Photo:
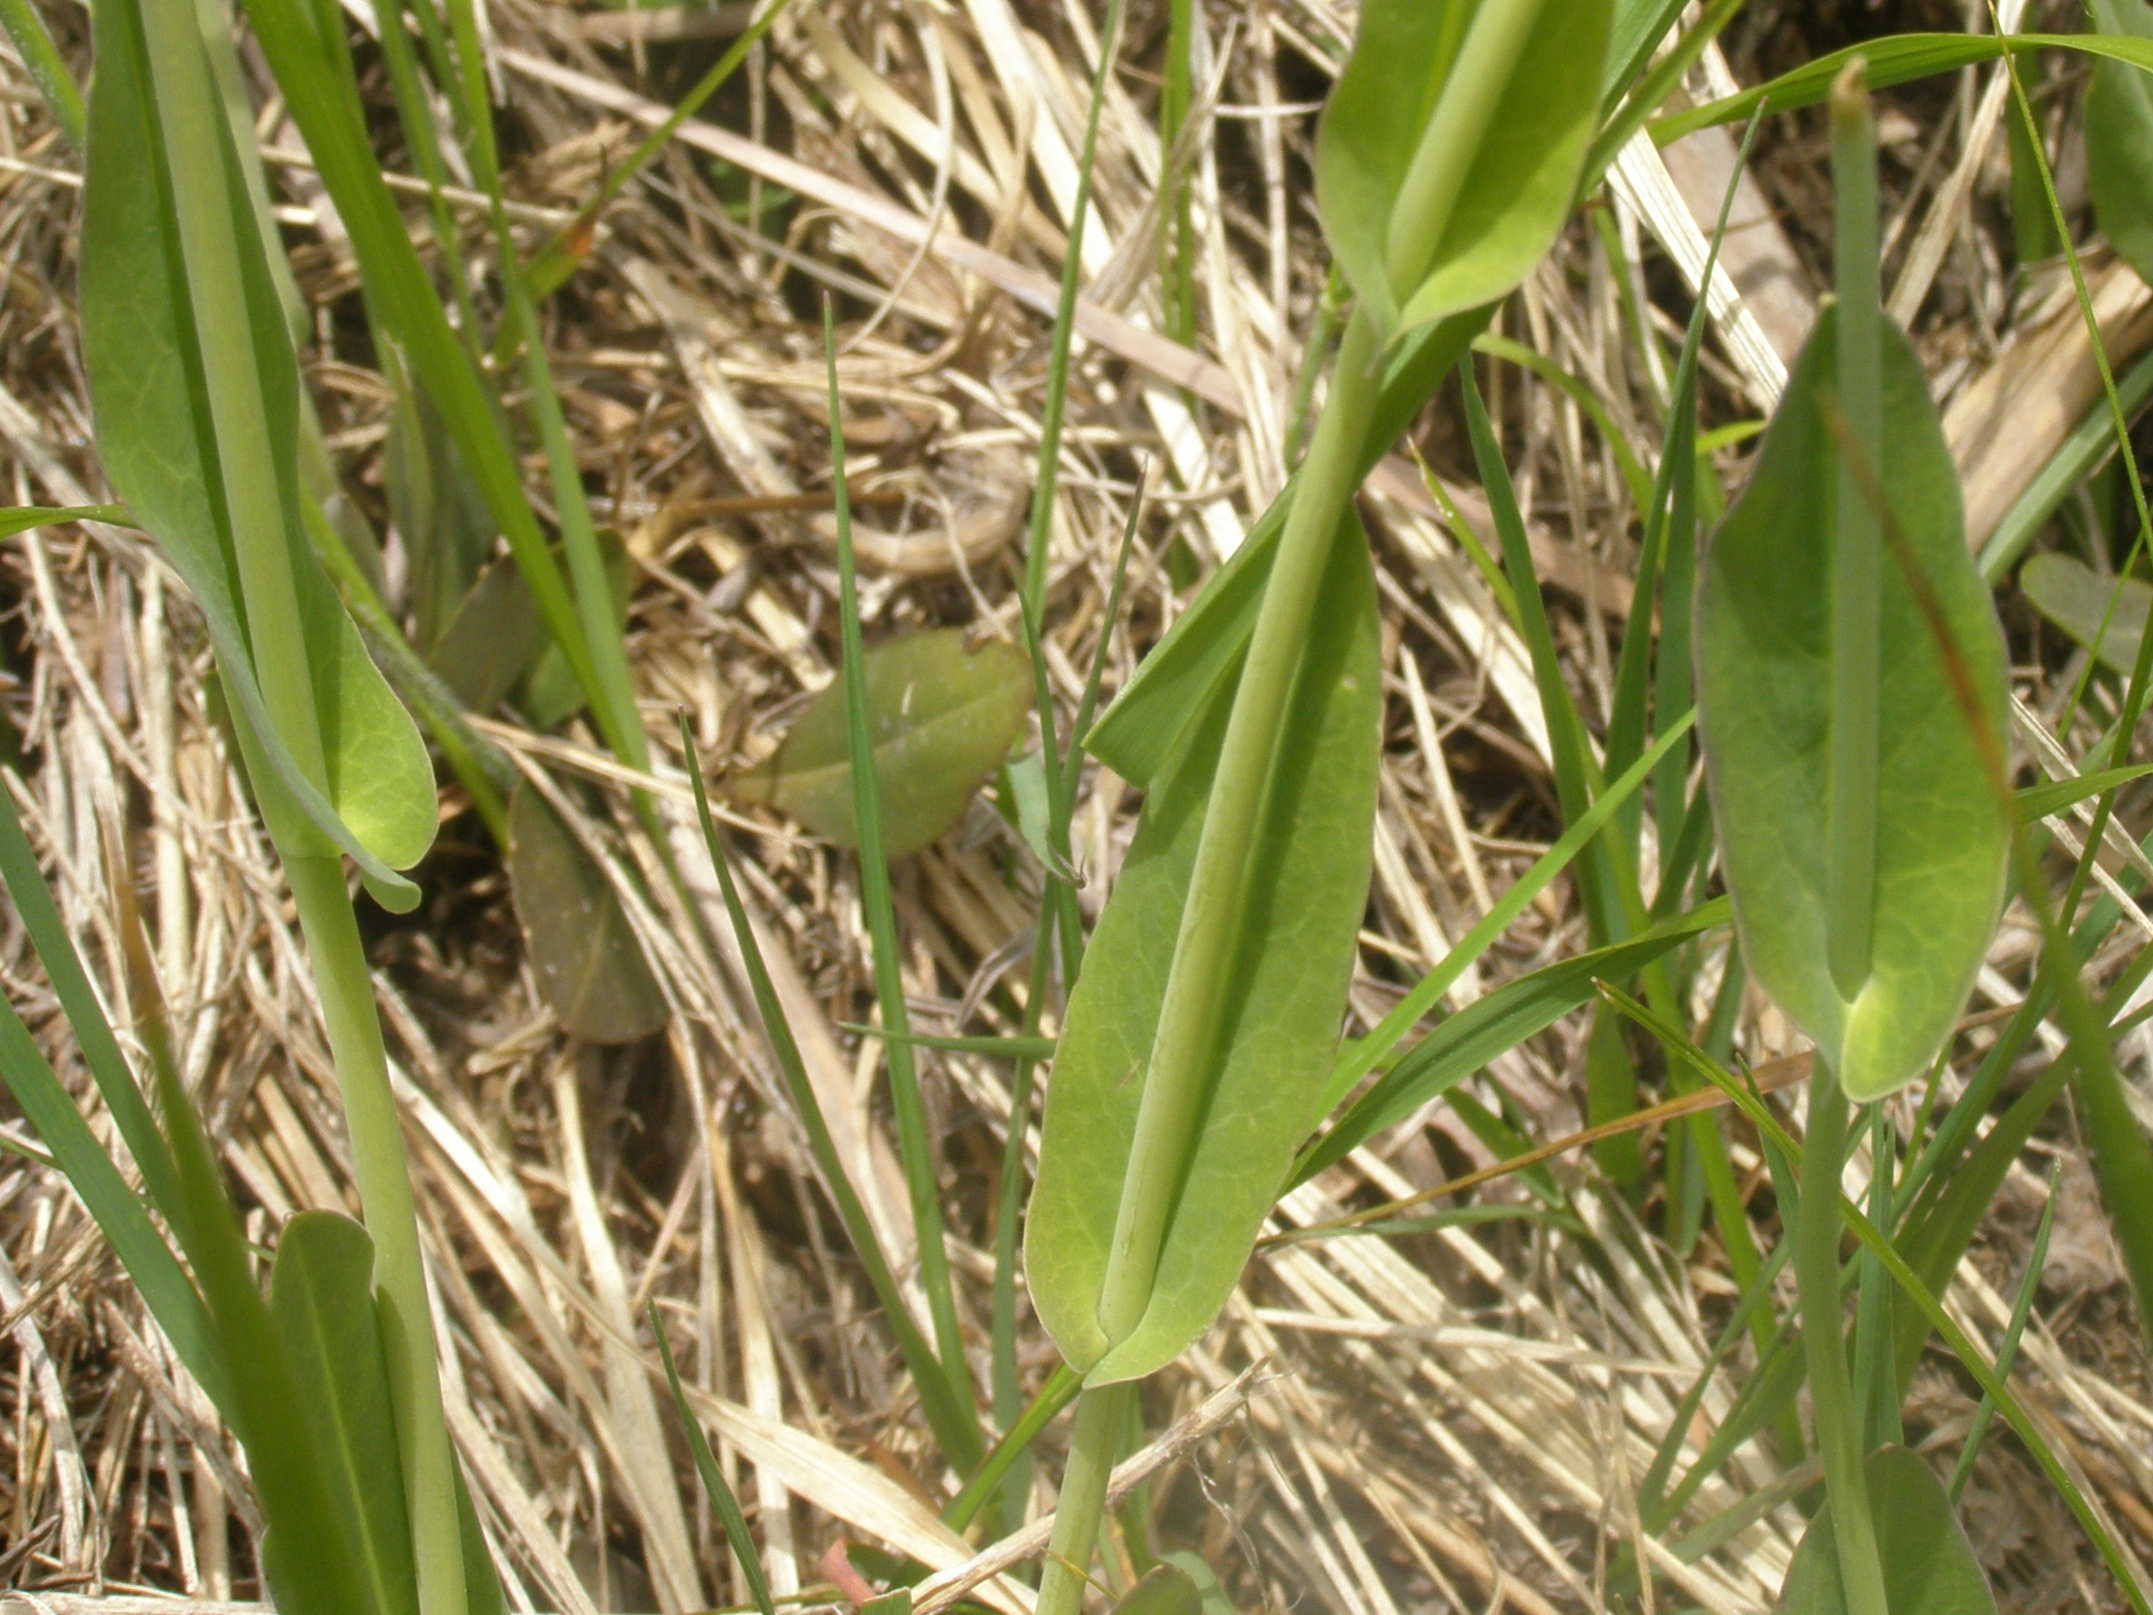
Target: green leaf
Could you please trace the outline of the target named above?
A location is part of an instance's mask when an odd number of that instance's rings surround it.
[[[87,521],[131,525],[134,518],[124,507],[105,505],[76,507],[13,507],[0,510],[0,538],[11,537],[43,526],[66,522]]]
[[[483,496],[465,470],[439,413],[407,379],[402,378],[384,449],[384,481],[392,522],[409,555],[411,576],[407,596],[413,614],[413,643],[431,657],[449,619],[471,593],[498,529],[487,514]],[[493,704],[467,700],[467,705],[483,710]],[[527,603],[528,613],[536,618],[535,602]]]
[[[540,792],[524,780],[511,795],[508,865],[514,902],[540,991],[567,1031],[586,1041],[611,1044],[631,1042],[659,1029],[669,1009],[608,876]]]
[[[279,1237],[270,1283],[269,1316],[293,1365],[302,1398],[286,1415],[307,1432],[316,1472],[353,1529],[374,1610],[416,1612],[417,1590],[387,1373],[373,1292],[374,1243],[361,1226],[338,1213],[310,1210],[291,1219]]]
[[[964,630],[942,629],[895,638],[864,653],[863,668],[885,852],[891,858],[922,850],[956,822],[979,784],[1004,761],[1032,702],[1032,684],[1025,655],[1007,642],[988,641],[969,651]],[[817,833],[847,847],[858,844],[841,680],[822,691],[794,723],[776,752],[759,766],[728,778],[724,787],[736,801],[777,806]]]
[[[1203,1615],[1204,1603],[1196,1584],[1185,1572],[1171,1565],[1161,1564],[1149,1571],[1114,1606],[1114,1615]]]
[[[2102,231],[2141,278],[2153,284],[2153,80],[2144,69],[2109,58],[2096,59],[2084,115],[2088,186]],[[2153,5],[2146,0],[2091,0],[2092,19],[2103,34],[2153,41]]]
[[[1920,1076],[1951,1032],[2000,912],[2009,829],[1976,726],[1995,744],[2004,731],[2004,649],[1992,607],[1964,543],[1956,474],[1914,353],[1894,327],[1883,326],[1879,346],[1884,430],[1872,453],[1881,472],[1888,554],[1878,565],[1873,881],[1867,972],[1847,990],[1833,978],[1828,899],[1838,851],[1831,829],[1833,492],[1839,459],[1828,425],[1839,313],[1827,311],[1801,357],[1744,492],[1710,542],[1700,572],[1696,615],[1698,695],[1713,807],[1744,954],[1759,980],[1816,1044],[1852,1098],[1877,1098]],[[1907,574],[1912,570],[1938,614],[1933,623]],[[1976,714],[1960,705],[1962,688],[1980,705]]]
[[[1315,186],[1326,235],[1342,270],[1386,339],[1431,320],[1476,307],[1509,292],[1544,253],[1569,212],[1595,118],[1612,15],[1612,0],[1563,0],[1559,18],[1539,16],[1543,0],[1486,0],[1438,6],[1421,0],[1366,0],[1353,53],[1327,104],[1318,135]]]
[[[2153,763],[2114,768],[2050,781],[2021,789],[2014,794],[2021,822],[2032,823],[2059,813],[2085,799],[2108,792],[2153,772]]]
[[[308,546],[298,515],[297,448],[298,373],[208,62],[191,24],[180,46],[150,54],[140,14],[116,0],[97,11],[99,69],[92,90],[81,273],[85,353],[104,468],[190,587],[204,616],[258,792],[278,831],[351,853],[379,898],[408,908],[417,890],[393,871],[423,856],[436,823],[431,769],[418,733],[372,664]],[[279,787],[301,817],[279,813]],[[193,13],[155,14],[162,28]],[[310,723],[293,725],[311,694]]]
[[[2020,569],[2019,586],[2037,610],[2082,646],[2092,649],[2102,663],[2127,676],[2132,672],[2153,603],[2153,588],[2140,578],[2104,576],[2071,556],[2043,551],[2029,558]]]
[[[1684,916],[1653,927],[1622,942],[1562,960],[1507,983],[1444,1020],[1363,1093],[1295,1163],[1290,1181],[1304,1182],[1386,1128],[1401,1121],[1469,1075],[1592,999],[1598,981],[1627,978],[1677,945],[1728,919],[1725,900],[1715,900]]]
[[[1864,81],[1871,91],[2036,49],[2060,48],[2153,70],[2153,41],[2080,35],[2034,34],[1901,33],[1852,45],[1816,58],[1764,84],[1652,121],[1653,140],[1662,147],[1698,129],[1745,120],[1760,111],[1786,111],[1814,105],[1825,99],[1836,76],[1857,55],[1864,61]]]
[[[1147,1306],[1126,1339],[1108,1340],[1098,1314],[1149,1059],[1229,707],[1231,688],[1219,690],[1175,764],[1155,784],[1141,826],[1085,958],[1049,1084],[1041,1162],[1026,1234],[1027,1271],[1035,1307],[1067,1360],[1094,1384],[1137,1378],[1170,1361],[1206,1327],[1230,1294],[1300,1144],[1317,1119],[1368,882],[1381,689],[1372,575],[1364,541],[1335,544],[1251,861],[1265,873],[1252,895],[1234,955],[1231,991],[1192,1151],[1180,1168]]]
[[[1869,1455],[1864,1465],[1877,1539],[1882,1546],[1885,1589],[1889,1615],[1994,1615],[1997,1607],[1971,1543],[1954,1514],[1942,1485],[1921,1457],[1901,1446],[1887,1446]],[[1779,1606],[1784,1615],[1843,1615],[1848,1608],[1843,1594],[1836,1544],[1828,1506],[1811,1521],[1789,1568]]]
[[[1131,783],[1145,787],[1183,751],[1188,731],[1209,706],[1211,692],[1234,673],[1249,639],[1280,535],[1301,484],[1297,473],[1257,520],[1242,543],[1143,660],[1133,677],[1083,738],[1084,748]],[[1484,307],[1410,334],[1392,350],[1372,423],[1360,446],[1355,476],[1365,477],[1486,325],[1493,309]]]

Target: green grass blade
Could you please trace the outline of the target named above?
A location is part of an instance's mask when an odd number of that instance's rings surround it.
[[[764,1029],[824,1185],[886,1319],[930,1425],[944,1453],[960,1472],[971,1473],[979,1461],[982,1445],[967,1396],[949,1383],[941,1362],[915,1321],[854,1186],[847,1176],[768,972],[712,817],[700,772],[690,764],[688,774],[699,822]],[[683,714],[680,731],[684,758],[696,756],[694,737]]]
[[[4,27],[66,141],[79,152],[86,142],[86,113],[82,94],[32,0],[0,0],[0,27]]]
[[[1646,929],[1624,942],[1562,960],[1502,986],[1446,1019],[1376,1082],[1296,1161],[1289,1183],[1300,1184],[1504,1052],[1591,999],[1601,978],[1625,978],[1676,946],[1726,922],[1730,912],[1721,898],[1679,919]]]
[[[748,1584],[758,1615],[775,1615],[769,1582],[737,1496],[724,1478],[700,1423],[689,1404],[655,1300],[648,1305],[648,1315],[657,1342],[668,1385],[704,1491],[716,1511],[731,1550]]]
[[[842,668],[863,910],[872,936],[875,979],[883,1021],[896,1036],[885,1045],[901,1160],[907,1180],[919,1249],[920,1272],[945,1376],[952,1387],[969,1387],[941,1208],[938,1153],[928,1134],[913,1052],[886,859],[859,616],[832,311],[826,299],[823,316],[839,585],[838,614],[842,643]]]

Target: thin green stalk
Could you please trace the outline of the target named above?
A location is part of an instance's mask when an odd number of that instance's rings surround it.
[[[1843,455],[1838,458],[1830,551],[1832,690],[1828,812],[1832,853],[1827,881],[1826,912],[1830,971],[1842,997],[1853,999],[1869,979],[1873,934],[1879,785],[1878,685],[1881,660],[1881,537],[1876,507]],[[1880,312],[1874,128],[1857,58],[1835,84],[1830,108],[1835,197],[1836,271],[1839,300],[1836,352],[1837,401],[1852,442],[1866,446],[1881,442]]]
[[[1357,312],[1347,326],[1329,400],[1321,416],[1262,600],[1224,739],[1153,1043],[1102,1290],[1100,1323],[1109,1344],[1127,1336],[1147,1306],[1178,1179],[1203,1101],[1205,1063],[1217,1036],[1251,875],[1250,854],[1273,769],[1283,713],[1293,685],[1322,573],[1357,479],[1356,453],[1375,411],[1381,346],[1368,314]]]
[[[1887,1615],[1882,1567],[1863,1467],[1860,1413],[1850,1385],[1841,1320],[1839,1183],[1846,1139],[1847,1102],[1836,1077],[1820,1055],[1814,1059],[1809,1089],[1809,1128],[1803,1151],[1793,1255],[1803,1322],[1802,1334],[1815,1420],[1817,1447],[1823,1459],[1847,1615]]]
[[[981,1443],[968,1401],[950,1381],[924,1337],[895,1278],[865,1208],[846,1171],[778,999],[712,817],[701,773],[694,765],[695,739],[684,714],[680,720],[680,738],[697,818],[719,884],[720,892],[770,1048],[807,1140],[808,1149],[914,1383],[921,1407],[943,1452],[960,1471],[970,1472],[979,1461]]]
[[[886,1041],[891,1097],[916,1234],[920,1272],[943,1371],[951,1386],[968,1396],[970,1384],[956,1311],[939,1192],[938,1155],[927,1129],[909,1028],[879,811],[879,797],[871,742],[845,461],[833,315],[826,299],[823,314],[839,584],[838,618],[842,639],[842,677],[846,700],[863,908],[871,931],[878,1000],[893,1036]]]
[[[366,1225],[376,1253],[375,1276],[383,1323],[383,1350],[390,1381],[422,1609],[428,1615],[465,1615],[467,1578],[456,1506],[455,1460],[443,1412],[413,1197],[366,958],[338,856],[296,855],[285,847],[284,863],[315,975],[338,1082]]]
[[[1078,1402],[1069,1457],[1066,1465],[1036,1615],[1079,1615],[1088,1583],[1087,1573],[1101,1520],[1115,1452],[1135,1390],[1134,1382],[1085,1389]]]

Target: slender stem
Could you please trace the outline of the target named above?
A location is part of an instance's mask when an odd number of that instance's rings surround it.
[[[1822,1456],[1847,1615],[1887,1615],[1880,1555],[1868,1499],[1861,1446],[1861,1416],[1850,1385],[1843,1335],[1840,1283],[1840,1177],[1847,1133],[1847,1103],[1836,1076],[1818,1051],[1809,1086],[1808,1136],[1804,1141],[1794,1242],[1794,1258],[1818,1450]]]
[[[285,866],[316,978],[345,1114],[365,1223],[375,1248],[375,1279],[383,1320],[383,1341],[420,1587],[420,1607],[430,1615],[459,1615],[468,1607],[453,1453],[444,1417],[413,1198],[366,959],[338,856],[299,856],[284,848]]]
[[[1201,1110],[1208,1058],[1215,1044],[1250,881],[1254,842],[1320,581],[1358,475],[1357,454],[1376,406],[1380,348],[1373,322],[1358,312],[1346,329],[1330,397],[1318,425],[1257,617],[1224,739],[1156,1030],[1102,1288],[1099,1322],[1110,1347],[1133,1331],[1148,1305],[1168,1219]]]
[[[887,861],[884,855],[877,774],[871,742],[832,312],[825,299],[823,317],[839,583],[838,616],[842,642],[841,677],[847,705],[848,737],[861,882],[861,905],[873,938],[873,963],[878,999],[890,1037],[885,1043],[892,1107],[916,1235],[919,1271],[944,1377],[969,1408],[972,1398],[961,1328],[957,1317],[939,1189],[940,1154],[928,1129],[909,1026]]]
[[[1829,801],[1831,859],[1827,893],[1828,961],[1835,986],[1851,1000],[1869,975],[1874,915],[1878,785],[1881,545],[1879,513],[1843,454],[1836,456],[1833,532],[1830,545],[1832,702]],[[1831,128],[1835,191],[1837,309],[1835,366],[1837,402],[1850,441],[1868,450],[1882,439],[1876,168],[1873,122],[1857,59],[1833,86]]]
[[[1037,1615],[1079,1615],[1088,1583],[1087,1573],[1104,1510],[1106,1493],[1117,1445],[1135,1385],[1127,1382],[1084,1390],[1078,1402],[1072,1439],[1036,1610]]]

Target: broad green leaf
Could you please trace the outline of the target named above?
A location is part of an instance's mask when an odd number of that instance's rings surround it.
[[[1161,1564],[1149,1571],[1114,1605],[1114,1615],[1203,1615],[1204,1603],[1196,1584],[1185,1572],[1171,1565]]]
[[[1976,725],[2004,734],[2004,649],[1992,607],[1964,543],[1956,474],[1914,353],[1894,327],[1884,325],[1879,347],[1884,437],[1869,448],[1883,485],[1887,553],[1879,564],[1876,797],[1869,964],[1865,980],[1845,993],[1832,977],[1827,897],[1835,852],[1829,821],[1833,653],[1829,640],[1836,444],[1827,426],[1838,313],[1827,311],[1800,359],[1744,492],[1714,535],[1700,567],[1696,616],[1698,695],[1714,812],[1744,955],[1759,980],[1817,1045],[1851,1097],[1875,1098],[1919,1077],[1950,1033],[1989,941],[2002,898],[2009,818],[1991,783]],[[1938,615],[1933,624],[1907,574],[1913,569]],[[1981,704],[1978,716],[1961,707],[1961,687]]]
[[[513,897],[533,969],[543,996],[570,1034],[594,1043],[628,1043],[662,1027],[669,1009],[609,879],[544,797],[527,781],[519,784],[511,797],[508,863]]]
[[[427,655],[427,662],[469,711],[490,713],[532,668],[542,651],[552,643],[528,585],[512,557],[503,556],[484,568],[449,612]]]
[[[484,498],[464,469],[439,414],[406,378],[399,387],[384,451],[384,480],[391,520],[410,557],[410,582],[406,594],[413,613],[413,644],[430,657],[457,607],[471,595],[498,529],[487,514]],[[493,703],[467,700],[467,705],[486,711]]]
[[[1925,1461],[1904,1447],[1887,1445],[1869,1456],[1864,1465],[1877,1538],[1882,1548],[1886,1600],[1890,1615],[1995,1615],[1997,1606],[1970,1540],[1954,1514],[1943,1487]],[[1810,1522],[1788,1571],[1778,1606],[1784,1615],[1844,1615],[1849,1608],[1843,1593],[1836,1543],[1828,1505]]]
[[[398,1615],[412,1607],[379,1582],[362,1543],[359,1523],[340,1502],[309,1420],[298,1412],[309,1404],[293,1353],[257,1286],[251,1251],[192,1103],[170,1061],[157,1067],[157,1091],[172,1150],[179,1191],[168,1213],[210,1313],[228,1401],[222,1410],[244,1446],[267,1528],[261,1546],[264,1572],[278,1609],[297,1615],[357,1615],[379,1609]]]
[[[1570,210],[1595,119],[1613,7],[1610,0],[1566,0],[1542,14],[1543,0],[1473,0],[1438,6],[1423,0],[1365,0],[1353,53],[1326,105],[1318,135],[1315,184],[1326,236],[1345,275],[1386,340],[1425,322],[1470,309],[1508,293],[1544,253]]]
[[[1004,761],[1031,705],[1032,685],[1026,656],[1010,644],[992,640],[968,650],[964,630],[942,629],[895,638],[865,652],[863,666],[885,854],[893,858],[923,849],[956,822],[976,788]],[[846,846],[857,845],[844,694],[841,680],[823,690],[797,719],[772,757],[724,782],[735,801],[775,805],[817,833]]]
[[[1095,1385],[1139,1377],[1170,1361],[1207,1327],[1232,1290],[1299,1146],[1317,1120],[1367,888],[1381,693],[1372,571],[1359,535],[1335,544],[1251,861],[1262,873],[1244,920],[1197,1142],[1181,1173],[1146,1309],[1125,1340],[1108,1340],[1098,1318],[1108,1256],[1150,1054],[1230,702],[1222,688],[1173,765],[1154,784],[1139,831],[1097,929],[1071,1002],[1048,1089],[1041,1163],[1026,1232],[1027,1271],[1035,1307],[1069,1363]]]
[[[374,1243],[361,1226],[336,1212],[309,1211],[292,1218],[279,1237],[270,1281],[269,1316],[292,1363],[302,1397],[286,1416],[306,1432],[317,1473],[354,1531],[374,1610],[416,1612],[417,1594],[401,1468],[373,1289]]]
[[[551,730],[588,706],[585,693],[559,643],[547,641],[510,699],[531,725],[543,730]],[[592,536],[608,595],[610,632],[617,643],[624,637],[631,589],[630,562],[626,544],[616,531],[598,528]],[[537,601],[525,591],[535,615]]]
[[[2043,615],[2116,672],[2131,674],[2153,602],[2153,586],[2138,578],[2104,576],[2076,559],[2056,552],[2041,552],[2029,558],[2020,569],[2019,584],[2029,601]]]
[[[409,906],[418,894],[394,869],[414,863],[430,843],[436,818],[431,770],[417,732],[369,659],[302,535],[296,472],[298,372],[199,35],[158,56],[154,90],[140,16],[117,0],[97,11],[99,69],[93,84],[81,271],[85,353],[105,470],[188,584],[203,613],[259,791],[281,787],[304,817],[283,829],[350,852],[379,898]],[[182,214],[222,231],[217,258],[234,274],[214,284],[190,267]],[[297,618],[250,621],[244,592],[261,575],[287,577]],[[272,713],[295,681],[311,692],[315,735],[284,734]],[[193,111],[194,149],[184,157],[159,118]],[[203,327],[209,313],[241,333],[245,353],[229,354]],[[218,433],[234,409],[255,431],[250,444]],[[212,407],[239,377],[243,393]],[[193,15],[161,14],[165,26]]]
[[[2153,284],[2153,76],[2142,68],[2109,58],[2096,59],[2084,116],[2088,187],[2101,228],[2124,259],[2147,281]],[[2103,34],[2153,42],[2153,5],[2146,0],[2092,0],[2092,19]]]

